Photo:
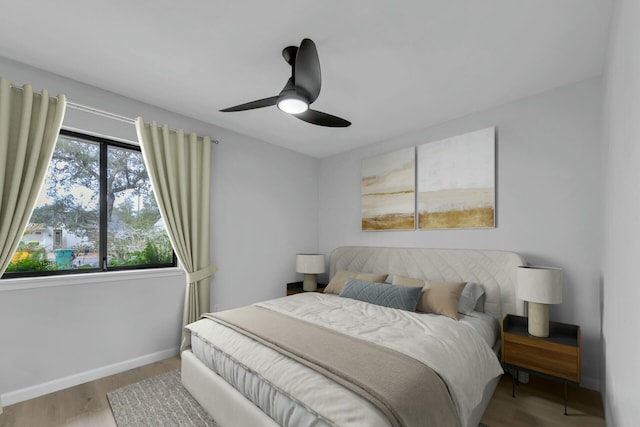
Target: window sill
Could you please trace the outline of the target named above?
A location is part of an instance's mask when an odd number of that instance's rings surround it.
[[[4,279],[0,281],[0,292],[64,286],[73,286],[91,284],[128,281],[142,278],[146,279],[184,276],[183,270],[178,267],[170,267],[166,268],[116,271],[66,275]]]

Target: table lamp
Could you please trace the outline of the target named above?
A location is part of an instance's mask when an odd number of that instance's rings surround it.
[[[529,334],[537,337],[548,337],[549,333],[549,304],[560,304],[562,301],[562,270],[558,268],[534,266],[519,266],[517,276],[517,297],[528,302],[528,330]]]
[[[304,273],[303,290],[308,292],[317,290],[317,274],[325,273],[325,258],[323,254],[296,254],[296,272],[300,273]]]

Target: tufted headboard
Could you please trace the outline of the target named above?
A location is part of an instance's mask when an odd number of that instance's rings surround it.
[[[339,270],[347,270],[383,274],[395,274],[415,278],[444,281],[472,281],[482,285],[486,293],[485,311],[500,320],[508,313],[523,315],[524,303],[516,298],[515,293],[517,266],[526,265],[524,258],[517,253],[504,251],[491,250],[443,249],[417,248],[366,247],[338,247],[330,254],[330,278]]]

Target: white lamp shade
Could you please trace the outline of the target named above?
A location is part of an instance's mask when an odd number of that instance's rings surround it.
[[[562,274],[562,270],[558,268],[533,266],[519,266],[517,276],[517,297],[526,301],[545,304],[558,304],[562,303],[562,287],[563,283]]]
[[[300,273],[313,274],[320,274],[325,272],[325,258],[323,254],[296,254],[296,272]]]

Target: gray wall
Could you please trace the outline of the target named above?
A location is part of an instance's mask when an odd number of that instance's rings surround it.
[[[145,104],[2,58],[0,58],[0,74],[15,84],[30,83],[37,91],[45,87],[51,94],[64,93],[69,100],[129,117],[143,117],[220,140],[220,144],[213,147],[212,242],[212,256],[219,269],[212,281],[212,310],[225,309],[285,295],[285,283],[295,279],[295,253],[317,251],[318,197],[319,160],[315,159]],[[108,281],[96,281],[90,276],[74,276],[73,280],[41,278],[0,281],[0,394],[5,405],[46,392],[177,354],[184,290],[184,275],[173,268],[160,276],[151,272],[136,274],[107,273]],[[68,109],[64,127],[135,141],[135,131],[132,125]]]
[[[563,304],[551,308],[551,319],[581,325],[583,337],[583,384],[594,389],[599,389],[601,348],[599,275],[602,215],[601,165],[600,161],[601,79],[592,79],[471,115],[379,144],[323,159],[320,171],[320,202],[319,247],[321,252],[328,253],[337,246],[358,245],[409,247],[476,248],[512,250],[521,253],[531,264],[561,267],[564,271]],[[360,222],[360,168],[362,159],[404,147],[417,145],[487,127],[497,126],[497,228],[481,230],[451,230],[384,232],[362,232]]]
[[[640,344],[637,331],[640,324],[640,312],[636,306],[640,298],[640,286],[638,282],[638,257],[640,253],[640,30],[640,3],[636,0],[621,0],[616,3],[612,27],[606,72],[604,129],[605,189],[605,226],[603,276],[603,351],[605,356],[602,375],[607,426],[640,426],[640,407],[638,403],[638,381],[640,377]]]

